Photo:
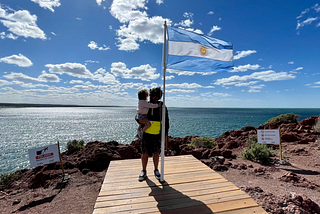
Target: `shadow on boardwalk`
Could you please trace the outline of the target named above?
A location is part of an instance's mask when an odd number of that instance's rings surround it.
[[[177,214],[181,213],[182,214],[194,213],[201,214],[207,214],[213,213],[210,208],[206,206],[206,204],[200,201],[193,199],[173,188],[169,184],[165,182],[159,185],[156,184],[148,178],[146,178],[146,182],[151,189],[149,196],[153,196],[158,203],[157,207],[162,214],[167,214],[172,213]]]

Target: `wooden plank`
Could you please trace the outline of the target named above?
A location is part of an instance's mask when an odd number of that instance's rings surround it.
[[[112,161],[109,167],[94,208],[94,214],[107,213],[179,213],[187,214],[202,213],[239,214],[249,213],[261,214],[266,212],[254,202],[252,198],[230,182],[214,171],[190,155],[183,156],[165,157],[165,179],[166,183],[161,184],[154,178],[152,158],[149,158],[149,163],[147,169],[149,177],[143,182],[138,182],[138,176],[141,169],[141,159]]]
[[[170,194],[175,192],[174,190],[165,188],[163,189],[158,188],[154,187],[149,188],[151,189],[145,189],[133,190],[127,193],[119,194],[114,194],[107,192],[106,191],[106,195],[100,194],[97,199],[97,202],[105,201],[110,200],[118,200],[132,198],[139,197],[143,197],[147,195],[149,196],[150,190],[155,194],[161,195]],[[203,190],[208,190],[213,189],[218,192],[221,191],[238,189],[239,188],[233,185],[233,184],[229,182],[213,183],[207,183],[199,182],[199,184],[193,185],[188,184],[188,183],[179,184],[172,186],[177,190],[186,193],[198,190],[200,191]]]

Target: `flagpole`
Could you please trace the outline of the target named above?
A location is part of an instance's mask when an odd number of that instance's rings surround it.
[[[164,37],[163,56],[163,101],[162,112],[162,116],[161,141],[161,175],[160,182],[164,182],[164,155],[165,149],[164,151],[165,143],[165,129],[166,117],[165,98],[165,83],[166,65],[166,35],[167,27],[166,22],[165,20],[164,27]]]

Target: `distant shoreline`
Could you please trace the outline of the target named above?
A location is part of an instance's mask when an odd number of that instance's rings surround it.
[[[126,106],[121,106],[111,105],[107,106],[97,105],[75,105],[57,104],[39,104],[21,103],[0,103],[0,108],[16,108],[33,107],[124,107]]]

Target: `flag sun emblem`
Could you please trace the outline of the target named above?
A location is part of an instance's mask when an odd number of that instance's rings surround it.
[[[201,55],[205,55],[203,56],[207,55],[207,48],[204,46],[200,46],[200,51]]]

